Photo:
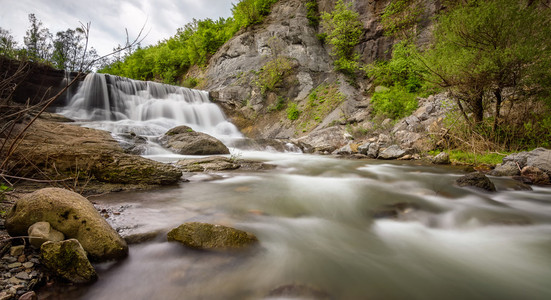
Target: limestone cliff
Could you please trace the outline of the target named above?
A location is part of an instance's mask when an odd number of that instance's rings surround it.
[[[321,30],[318,26],[308,25],[306,1],[296,0],[280,0],[272,8],[271,14],[261,23],[240,32],[224,45],[211,59],[205,72],[206,82],[205,88],[211,92],[212,99],[223,107],[232,120],[247,136],[255,138],[295,138],[320,134],[331,139],[333,144],[342,144],[346,142],[343,136],[344,125],[361,122],[369,119],[369,97],[370,81],[359,72],[354,79],[335,71],[329,47],[317,38]],[[377,60],[389,58],[391,48],[394,42],[392,37],[385,36],[380,21],[381,15],[391,0],[355,0],[354,9],[359,13],[363,28],[361,40],[356,49],[363,64],[371,63]],[[439,8],[435,1],[427,1],[425,10],[427,15],[422,18],[424,22],[419,23],[417,30],[420,42],[426,42],[430,28],[429,15]],[[317,103],[316,112],[308,107],[308,99],[313,99],[311,94],[321,92],[332,95],[331,101],[341,98],[330,107],[325,104]],[[262,80],[268,70],[280,75],[275,86],[267,88]],[[318,0],[318,13],[330,12],[335,4],[335,0]],[[289,120],[285,108],[294,104],[302,114],[295,120]],[[289,67],[274,70],[274,62],[285,62]]]

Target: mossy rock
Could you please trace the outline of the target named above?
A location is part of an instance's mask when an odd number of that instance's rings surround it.
[[[490,192],[495,192],[496,190],[495,186],[488,177],[483,174],[479,172],[474,172],[463,176],[456,180],[457,185],[461,187],[473,187],[484,190]]]
[[[188,247],[196,249],[215,250],[221,250],[242,249],[254,245],[258,243],[258,239],[251,233],[228,227],[220,225],[216,225],[205,223],[191,222],[183,224],[178,227],[171,230],[167,235],[168,241],[177,241]]]
[[[95,281],[97,278],[97,273],[87,258],[86,253],[80,243],[75,239],[70,239],[68,240],[55,242],[49,241],[41,245],[41,262],[51,271],[56,275],[69,281],[75,283],[87,283]]]
[[[25,236],[29,227],[38,222],[49,222],[52,228],[61,232],[68,238],[74,238],[78,240],[93,261],[101,261],[124,258],[128,253],[128,247],[126,243],[120,236],[105,220],[88,200],[80,195],[68,190],[57,188],[45,188],[27,195],[18,200],[7,214],[5,224],[9,234],[13,236]]]

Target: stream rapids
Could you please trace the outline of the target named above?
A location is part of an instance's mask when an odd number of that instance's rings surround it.
[[[110,212],[108,221],[123,236],[153,233],[157,237],[144,243],[130,245],[130,256],[123,261],[95,265],[99,275],[98,283],[66,290],[59,299],[229,299],[537,299],[551,299],[551,188],[533,187],[533,191],[517,190],[518,184],[509,178],[491,177],[498,190],[495,194],[455,186],[454,181],[465,173],[457,168],[425,165],[415,162],[360,160],[348,160],[296,153],[256,152],[231,148],[232,157],[262,161],[277,166],[273,170],[185,174],[189,182],[159,190],[115,193],[91,198],[98,208]],[[156,137],[174,126],[185,125],[216,136],[227,144],[241,135],[203,92],[93,75],[84,82],[88,89],[82,87],[62,112],[90,127],[110,130],[115,135],[131,131],[148,138],[152,146],[143,156],[166,162],[190,158],[172,154],[155,146]],[[247,251],[226,253],[191,250],[166,241],[166,232],[180,224],[195,221],[226,225],[255,233],[260,242],[259,247]]]

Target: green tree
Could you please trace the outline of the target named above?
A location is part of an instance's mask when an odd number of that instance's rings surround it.
[[[551,14],[549,8],[542,8],[537,5],[539,1],[517,0],[470,0],[456,6],[448,12],[440,15],[434,35],[434,45],[424,53],[423,59],[433,82],[450,91],[466,120],[476,127],[490,114],[493,119],[493,132],[495,133],[501,117],[502,104],[507,99],[512,106],[521,99],[548,100],[551,93],[551,31]]]
[[[0,27],[0,56],[3,56],[11,58],[16,58],[18,50],[17,47],[17,43],[15,39],[11,34],[10,31],[4,29]]]
[[[328,13],[326,12],[322,14],[322,26],[323,30],[326,34],[326,40],[332,47],[332,53],[336,58],[335,65],[337,69],[345,72],[352,73],[357,69],[358,65],[359,55],[354,50],[355,46],[359,43],[362,32],[362,25],[359,19],[359,14],[352,9],[353,1],[345,4],[342,0],[338,0],[332,12]]]
[[[30,24],[30,28],[26,31],[26,35],[24,38],[24,45],[25,43],[28,58],[33,61],[46,61],[50,59],[51,45],[50,41],[52,36],[48,29],[43,27],[42,22],[38,20],[34,14],[29,14],[28,16]]]

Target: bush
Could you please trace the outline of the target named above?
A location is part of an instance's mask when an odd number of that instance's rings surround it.
[[[371,104],[376,115],[382,115],[389,118],[398,119],[409,115],[416,110],[418,105],[417,94],[411,93],[406,89],[408,88],[398,85],[396,85],[386,90],[373,93],[371,100]]]
[[[307,18],[309,21],[309,25],[312,26],[318,26],[319,24],[320,18],[318,12],[318,7],[317,0],[310,0],[306,3],[307,13]]]
[[[290,103],[287,108],[287,118],[292,121],[298,119],[300,112],[296,103],[292,102],[294,103]]]
[[[292,61],[285,57],[277,57],[264,65],[259,72],[257,84],[261,89],[261,93],[264,94],[268,91],[271,91],[282,81],[288,71],[289,72],[292,68]]]
[[[327,34],[325,41],[332,46],[332,53],[337,59],[335,62],[336,69],[342,71],[349,73],[355,71],[359,57],[354,51],[354,47],[359,43],[362,32],[362,25],[359,19],[359,14],[352,9],[352,2],[346,4],[341,0],[337,0],[334,10],[330,13],[322,13],[322,23],[323,31]]]

